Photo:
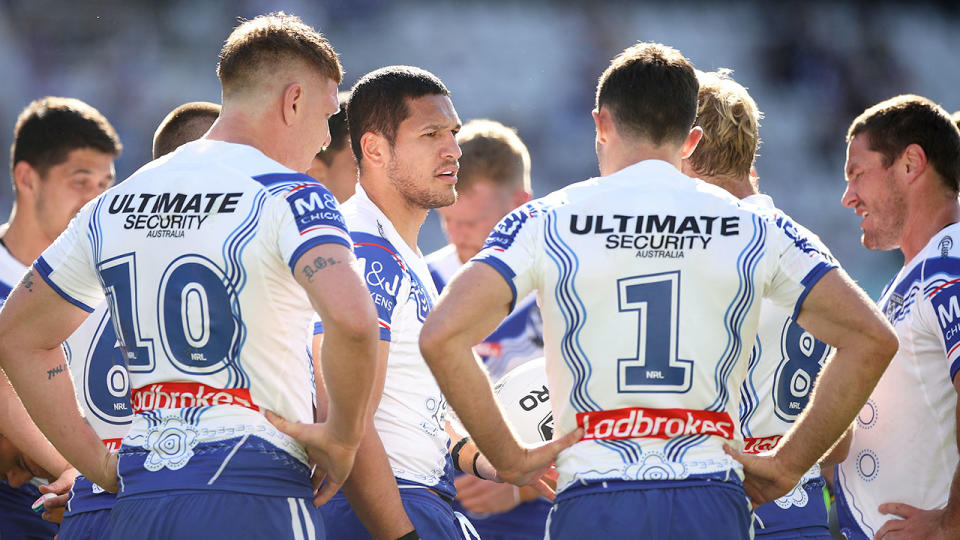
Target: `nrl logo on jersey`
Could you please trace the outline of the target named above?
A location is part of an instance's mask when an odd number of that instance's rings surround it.
[[[900,311],[904,304],[904,297],[897,292],[892,293],[885,306],[885,316],[892,322],[899,311]]]

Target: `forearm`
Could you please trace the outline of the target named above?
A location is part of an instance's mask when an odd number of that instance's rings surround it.
[[[354,511],[375,540],[395,540],[414,529],[403,507],[399,489],[381,440],[370,420],[357,453],[353,469],[342,490]]]
[[[323,334],[315,334],[313,338],[312,349],[312,355],[315,385],[315,409],[314,422],[319,423],[325,422],[327,417],[328,399],[324,381],[321,362],[322,356],[322,350]]]
[[[504,420],[486,372],[472,353],[469,345],[463,342],[461,337],[434,344],[423,352],[429,366],[446,397],[471,437],[476,446],[498,471],[509,468],[523,451],[511,430]],[[461,463],[470,471],[466,458],[475,454],[461,449]]]
[[[3,371],[0,369],[0,433],[8,439],[22,452],[27,455],[45,470],[57,477],[65,470],[71,466],[57,451],[41,432],[27,412]]]
[[[840,438],[820,460],[820,465],[821,469],[828,469],[844,461],[848,455],[852,440],[854,428],[854,424],[851,424]]]
[[[34,423],[65,459],[82,473],[95,481],[101,479],[108,453],[97,435],[82,416],[78,408],[65,357],[61,347],[49,350],[38,350],[15,358],[7,347],[0,356],[5,371]]]
[[[828,362],[819,376],[809,404],[778,447],[776,454],[781,463],[798,478],[815,463],[819,461],[850,426],[875,386],[889,362],[889,356],[882,350],[876,350],[864,342],[861,347],[851,347],[838,350],[834,358]]]
[[[323,340],[321,355],[322,368],[320,377],[317,382],[318,402],[323,397],[326,401],[326,418],[334,433],[339,434],[345,440],[359,441],[364,429],[365,420],[368,416],[376,371],[377,353],[377,343],[376,334],[372,331],[361,339],[354,339],[339,334],[334,324],[334,328],[326,327]]]

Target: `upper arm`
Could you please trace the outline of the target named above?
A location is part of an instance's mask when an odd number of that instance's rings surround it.
[[[463,267],[446,287],[437,304],[431,312],[421,332],[421,345],[429,347],[431,343],[465,342],[471,346],[479,343],[497,327],[510,312],[514,299],[514,293],[503,275],[493,267],[482,262],[470,261]]]
[[[864,292],[858,287],[842,269],[834,268],[828,272],[810,288],[800,308],[796,322],[822,341],[837,348],[870,345],[896,349],[896,337],[893,330]]]
[[[375,318],[372,304],[357,267],[357,261],[350,249],[338,243],[325,243],[314,246],[303,254],[294,265],[294,277],[308,295],[314,308],[320,316],[326,331],[335,330],[362,333],[373,327]]]
[[[79,307],[56,291],[31,268],[3,304],[0,314],[0,346],[8,353],[15,354],[30,350],[51,350],[59,347],[79,326],[89,314],[85,309]]]

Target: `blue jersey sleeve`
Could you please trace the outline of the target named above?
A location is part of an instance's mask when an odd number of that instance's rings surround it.
[[[356,232],[352,234],[355,254],[363,267],[364,279],[377,310],[381,341],[390,341],[394,314],[401,289],[407,276],[407,271],[403,262],[393,245],[384,238],[367,233]]]

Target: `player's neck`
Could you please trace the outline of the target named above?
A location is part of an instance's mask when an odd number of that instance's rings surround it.
[[[30,266],[50,244],[50,240],[45,238],[36,220],[31,220],[25,212],[18,212],[16,204],[11,212],[10,221],[2,227],[0,235],[4,245],[13,258],[25,266]]]
[[[739,199],[743,199],[755,195],[760,194],[756,184],[754,184],[748,176],[742,178],[738,178],[729,176],[713,176],[711,177],[701,177],[704,181],[722,188]]]
[[[405,197],[395,191],[391,183],[385,178],[372,181],[361,174],[360,183],[369,198],[384,214],[407,245],[416,253],[420,253],[417,242],[420,229],[425,221],[427,214],[427,210],[410,204]]]
[[[681,156],[677,147],[670,145],[657,146],[643,143],[636,143],[628,145],[611,145],[608,150],[604,152],[600,163],[601,175],[607,176],[637,163],[649,160],[659,160],[669,163],[679,170],[681,165]]]
[[[912,204],[907,213],[907,219],[901,236],[900,247],[905,259],[905,263],[910,261],[929,243],[930,239],[950,224],[960,222],[960,204],[955,195],[946,199],[921,201]]]
[[[296,170],[296,163],[290,159],[288,148],[292,146],[287,144],[281,133],[274,130],[269,129],[269,122],[248,116],[235,114],[221,115],[206,134],[207,139],[250,146],[255,148],[271,159],[280,163],[285,166]]]

